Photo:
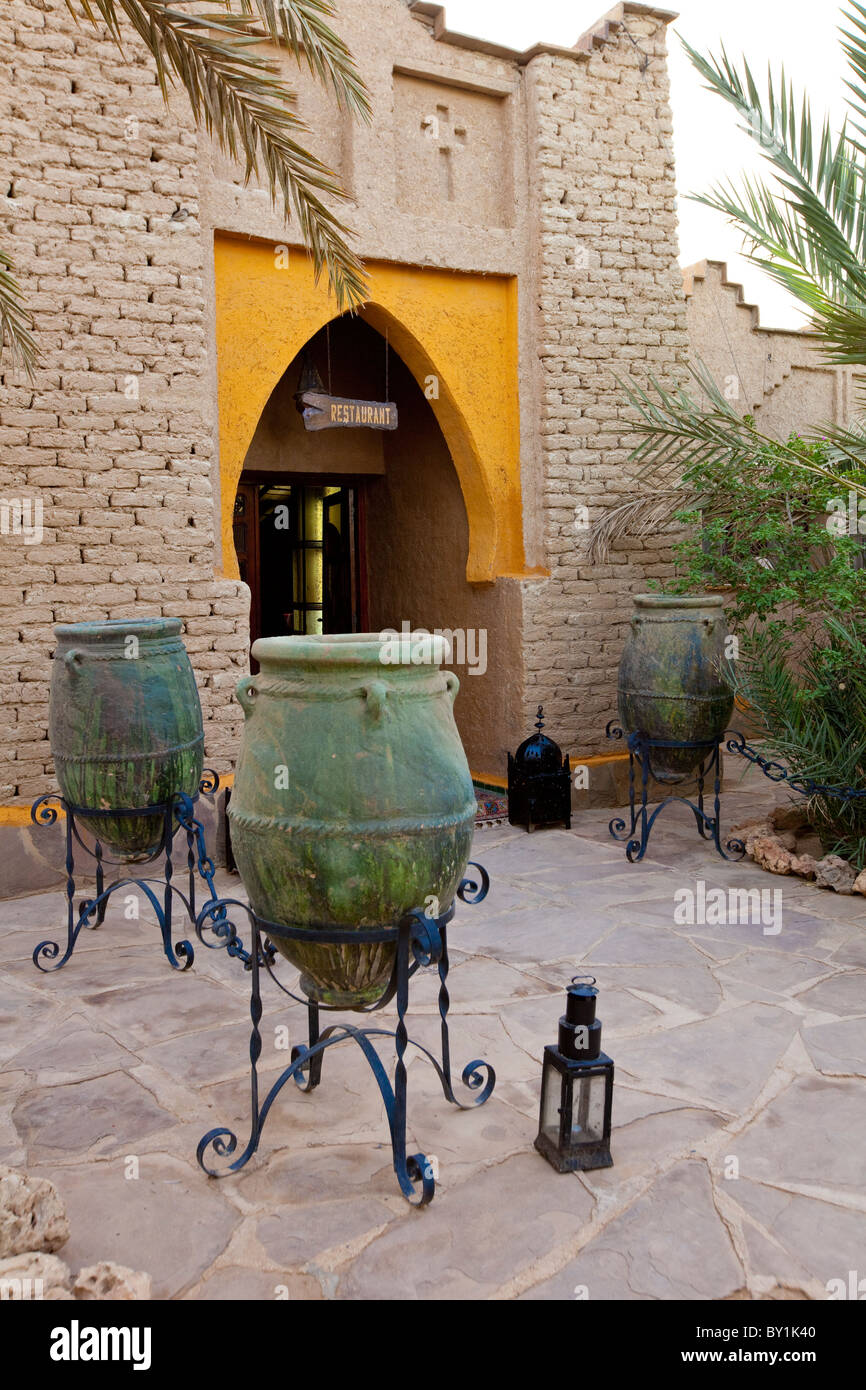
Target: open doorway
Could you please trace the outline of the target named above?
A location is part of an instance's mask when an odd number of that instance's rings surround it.
[[[238,486],[234,515],[234,540],[241,577],[251,590],[250,627],[251,642],[261,637],[355,632],[364,630],[366,614],[362,524],[363,484],[341,478],[282,477],[245,471]]]
[[[519,683],[511,678],[522,662],[519,590],[512,580],[471,584],[466,577],[469,537],[468,515],[457,471],[428,393],[446,389],[436,378],[422,386],[383,336],[360,317],[343,316],[314,337],[290,363],[273,390],[250,443],[235,500],[234,539],[240,574],[251,590],[250,640],[272,635],[396,631],[417,628],[448,633],[454,669],[461,683],[455,713],[471,767],[496,776],[505,762],[505,749],[521,729]],[[399,413],[398,429],[387,431],[361,427],[308,430],[297,406],[297,394],[307,361],[312,361],[328,395],[362,402],[394,401]]]

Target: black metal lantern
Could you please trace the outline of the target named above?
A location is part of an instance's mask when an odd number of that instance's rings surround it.
[[[569,829],[571,824],[571,773],[568,755],[564,759],[557,744],[543,733],[543,707],[539,705],[536,724],[537,732],[521,744],[514,756],[508,754],[508,818],[511,825],[524,825],[530,833],[535,825],[562,823]]]
[[[539,1131],[534,1145],[559,1172],[612,1167],[610,1144],[614,1062],[601,1051],[601,1022],[595,1018],[597,991],[593,976],[577,976],[568,988],[566,1014],[559,1019],[559,1042],[544,1049]]]

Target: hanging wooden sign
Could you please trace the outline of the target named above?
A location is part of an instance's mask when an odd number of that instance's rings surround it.
[[[378,402],[336,397],[320,391],[306,390],[297,393],[296,400],[307,431],[315,431],[336,428],[368,428],[382,430],[395,430],[398,426],[398,415],[396,403],[390,402]]]

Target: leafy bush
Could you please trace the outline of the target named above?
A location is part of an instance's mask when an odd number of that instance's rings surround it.
[[[768,446],[747,463],[732,468],[725,461],[713,460],[689,469],[688,484],[695,504],[677,514],[680,521],[691,527],[688,535],[673,547],[679,573],[667,589],[675,594],[725,586],[732,591],[727,620],[736,631],[757,624],[765,635],[787,635],[790,643],[827,613],[866,612],[866,569],[857,567],[863,553],[861,537],[831,534],[826,526],[840,500],[847,507],[848,497],[839,498],[839,486],[790,464],[779,449]],[[825,448],[819,441],[803,446],[818,465],[825,462]]]
[[[866,648],[863,623],[826,616],[822,631],[823,642],[810,648],[797,672],[792,669],[791,652],[784,634],[775,633],[764,642],[751,641],[746,653],[730,667],[730,681],[736,693],[748,702],[772,753],[787,765],[792,774],[835,787],[866,789]],[[811,821],[827,853],[840,854],[861,869],[866,868],[866,796],[847,802],[837,797],[815,796],[810,798]]]
[[[830,786],[866,789],[866,574],[861,537],[831,534],[826,523],[839,505],[839,490],[826,480],[793,467],[771,445],[735,470],[716,460],[690,469],[687,480],[697,503],[677,517],[692,529],[674,548],[679,573],[667,590],[678,593],[721,587],[729,588],[728,622],[740,638],[740,656],[726,668],[734,693],[747,704],[772,757],[785,763],[793,774]],[[848,803],[838,797],[816,796],[809,801],[812,822],[827,853],[838,853],[861,868],[866,867],[866,797]],[[822,443],[806,446],[817,463],[824,463]]]

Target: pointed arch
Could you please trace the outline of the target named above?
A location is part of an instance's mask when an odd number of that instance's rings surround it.
[[[500,575],[525,573],[519,461],[519,400],[517,346],[517,287],[514,279],[373,262],[368,264],[372,296],[360,316],[390,341],[429,400],[450,451],[464,497],[469,525],[469,551],[466,576],[472,582],[490,582]],[[274,245],[217,233],[215,239],[216,325],[220,438],[220,475],[223,562],[226,575],[237,577],[232,534],[233,503],[246,455],[265,405],[287,367],[306,344],[333,316],[333,304],[323,284],[315,285],[306,253],[293,249],[281,258]]]

